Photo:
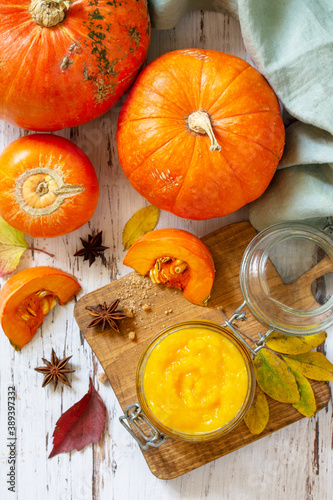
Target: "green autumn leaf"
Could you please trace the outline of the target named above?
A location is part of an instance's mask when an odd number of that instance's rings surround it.
[[[261,433],[265,428],[268,422],[269,418],[269,408],[266,396],[257,383],[256,385],[255,396],[252,404],[250,408],[244,417],[244,421],[249,430],[253,435],[257,435]]]
[[[293,407],[299,411],[303,415],[307,417],[312,417],[315,413],[317,408],[314,393],[310,383],[309,382],[306,377],[294,369],[293,363],[289,363],[290,360],[286,357],[285,360],[295,377],[301,397],[299,401],[293,404]]]
[[[306,336],[300,336],[298,337],[289,335],[281,334],[277,332],[272,332],[269,336],[266,341],[266,345],[271,349],[280,353],[287,354],[299,354],[308,352],[315,348],[319,345],[324,342],[327,336],[326,332],[322,332],[317,334]]]
[[[30,247],[25,240],[23,233],[10,226],[5,220],[0,217],[0,276],[12,273],[17,267],[21,257],[25,250],[26,250]]]
[[[302,354],[295,356],[284,356],[284,358],[290,367],[295,371],[297,371],[302,374],[306,377],[314,380],[323,381],[333,381],[333,365],[322,353],[316,352],[310,352],[308,353]]]
[[[148,232],[154,229],[158,221],[159,215],[159,209],[151,204],[150,206],[142,208],[133,215],[124,226],[122,237],[122,241],[124,249],[125,250],[131,247],[136,240]]]
[[[300,398],[300,396],[295,378],[285,362],[274,353],[266,348],[262,348],[258,353],[254,360],[254,364],[257,381],[263,391],[275,400],[286,403],[296,403]]]

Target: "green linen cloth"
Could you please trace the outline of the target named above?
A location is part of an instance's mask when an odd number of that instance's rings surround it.
[[[215,10],[222,12],[228,11],[239,20],[245,45],[256,67],[266,78],[276,93],[284,107],[292,117],[291,124],[286,127],[286,142],[284,154],[272,182],[263,195],[249,206],[250,221],[259,230],[272,224],[283,221],[300,220],[324,226],[328,218],[333,215],[333,0],[149,0],[150,10],[153,26],[158,29],[168,29],[175,25],[187,11],[197,9]]]

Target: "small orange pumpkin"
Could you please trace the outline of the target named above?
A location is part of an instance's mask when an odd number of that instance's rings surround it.
[[[27,234],[37,237],[53,237],[66,234],[78,228],[91,219],[97,205],[99,193],[99,184],[93,165],[83,151],[67,139],[49,134],[34,134],[20,138],[8,145],[0,156],[0,215],[13,227]]]
[[[206,305],[209,299],[215,276],[214,262],[210,250],[199,238],[184,230],[168,228],[151,231],[140,238],[132,245],[122,262],[127,266],[131,267],[140,274],[144,276],[148,274],[154,283],[161,283],[169,287],[175,287],[182,290],[185,298],[198,305]]]
[[[58,269],[44,266],[29,268],[17,273],[5,283],[0,292],[0,321],[4,332],[15,349],[20,349],[30,341],[48,313],[55,306],[57,302],[61,305],[65,304],[74,297],[81,287],[74,277]]]
[[[134,188],[152,204],[182,217],[192,219],[207,219],[227,215],[259,197],[267,187],[272,178],[283,151],[285,133],[278,101],[273,91],[259,72],[240,58],[219,52],[190,49],[167,53],[152,62],[140,73],[123,106],[118,121],[117,143],[120,162],[125,173]]]

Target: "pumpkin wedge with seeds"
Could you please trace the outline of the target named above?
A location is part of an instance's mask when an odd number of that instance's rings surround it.
[[[141,275],[149,275],[152,281],[170,287],[175,287],[183,291],[184,297],[193,303],[200,305],[206,305],[209,299],[215,276],[214,261],[208,248],[200,239],[189,232],[177,229],[167,228],[152,231],[139,238],[132,246],[125,257],[124,264],[131,267]]]
[[[4,332],[16,350],[20,349],[29,342],[35,334],[37,330],[42,324],[45,317],[52,308],[58,303],[61,305],[65,304],[74,297],[81,287],[74,277],[56,268],[44,266],[29,268],[17,273],[7,281],[0,291],[0,321]]]

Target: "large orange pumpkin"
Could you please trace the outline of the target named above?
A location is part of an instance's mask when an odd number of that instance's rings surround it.
[[[0,0],[0,118],[23,128],[41,131],[51,131],[82,124],[99,116],[108,110],[127,90],[133,81],[146,57],[150,36],[150,26],[146,0],[123,0],[119,1],[97,0]]]
[[[117,141],[120,163],[132,186],[152,204],[182,217],[192,219],[207,219],[227,215],[259,197],[267,187],[272,178],[282,153],[284,144],[284,129],[278,101],[273,91],[260,73],[240,58],[219,52],[190,49],[168,53],[155,60],[141,72],[127,98],[119,115]]]
[[[37,237],[53,237],[63,235],[75,230],[90,220],[97,205],[99,194],[99,183],[93,166],[89,159],[80,148],[67,139],[52,134],[33,134],[21,138],[8,145],[0,155],[0,215],[13,227],[27,234]]]

